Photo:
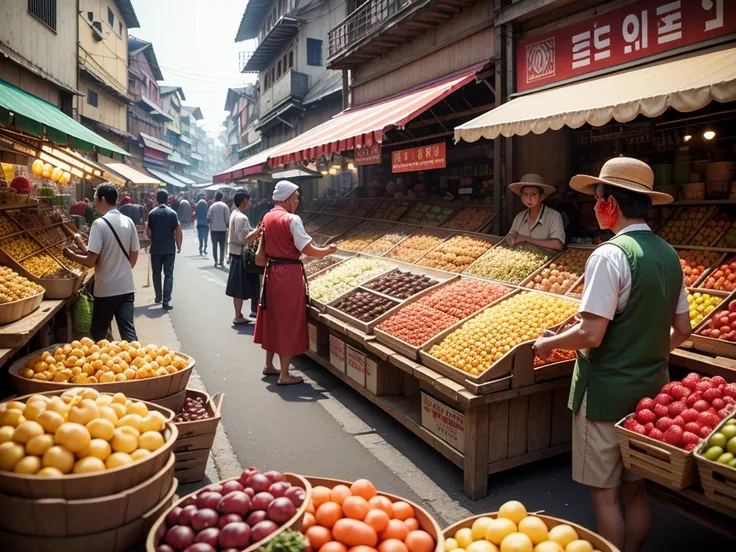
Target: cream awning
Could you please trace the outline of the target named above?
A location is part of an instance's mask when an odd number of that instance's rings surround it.
[[[736,100],[736,47],[730,46],[693,53],[609,75],[519,97],[455,128],[455,141],[475,142],[481,138],[493,139],[501,135],[508,137],[530,133],[541,134],[548,130],[558,130],[565,126],[575,129],[587,123],[595,127],[604,125],[612,119],[622,123],[631,121],[641,114],[648,117],[658,117],[670,107],[681,112],[690,112],[703,108],[713,100],[724,102]]]
[[[153,176],[145,174],[129,166],[122,163],[105,163],[105,166],[124,177],[134,185],[158,187],[160,184],[160,180],[153,177]]]

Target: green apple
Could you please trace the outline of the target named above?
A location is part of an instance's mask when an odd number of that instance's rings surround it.
[[[726,447],[727,451],[735,455],[736,455],[736,436],[731,438],[728,442]]]
[[[732,460],[734,459],[734,455],[732,453],[726,452],[721,455],[717,460],[718,463],[723,464],[727,464]]]
[[[730,438],[736,437],[736,424],[732,424],[730,425],[726,425],[721,428],[720,432],[725,435],[727,439],[732,439]]]
[[[728,440],[724,434],[720,432],[714,432],[708,440],[708,447],[718,447],[725,448]]]
[[[712,446],[703,453],[703,457],[707,459],[712,461],[716,461],[724,452],[722,448],[718,446]]]
[[[733,458],[728,464],[729,468],[730,467],[736,468],[736,458]]]

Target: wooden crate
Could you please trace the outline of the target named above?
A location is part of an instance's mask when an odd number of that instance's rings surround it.
[[[346,355],[346,344],[344,340],[331,333],[329,337],[329,353],[330,363],[336,368],[345,374],[346,369],[345,365]]]
[[[308,322],[309,349],[316,354],[323,354],[328,351],[329,345],[329,334],[324,324],[315,321],[313,322]]]
[[[401,370],[392,365],[387,361],[375,358],[370,355],[366,355],[366,389],[377,396],[396,395],[403,393],[403,374]]]
[[[694,291],[698,291],[722,297],[722,303],[707,316],[703,320],[693,331],[690,337],[690,340],[696,350],[720,356],[731,358],[736,358],[736,343],[713,338],[708,336],[699,335],[699,332],[706,328],[715,314],[728,309],[728,304],[736,299],[736,291],[731,293],[697,288],[688,288]]]
[[[201,450],[197,450],[189,452],[175,453],[176,460],[174,466],[174,474],[180,483],[190,483],[200,481],[205,477],[206,468],[210,453],[210,448]]]
[[[207,411],[208,417],[203,420],[176,422],[175,423],[179,431],[179,434],[175,448],[183,441],[197,436],[215,434],[221,417],[221,410],[224,393],[217,393],[211,397],[205,392],[198,391],[193,389],[186,389],[186,396],[194,398],[202,398],[205,410]]]
[[[628,415],[618,422],[615,427],[618,434],[624,467],[645,478],[670,488],[679,489],[685,489],[696,483],[698,479],[697,464],[693,453],[660,441],[655,440],[626,429],[623,425],[630,415]]]
[[[707,439],[703,439],[694,452],[700,477],[702,487],[707,498],[732,509],[736,509],[736,469],[704,458],[702,455],[707,445]],[[728,421],[736,417],[733,413],[730,417],[722,421],[714,431],[719,431]]]
[[[346,375],[363,387],[366,387],[366,355],[357,349],[349,345],[346,345],[346,357],[345,359]]]
[[[425,392],[421,392],[421,418],[422,426],[447,443],[462,453],[465,451],[465,417],[464,413],[449,406]]]

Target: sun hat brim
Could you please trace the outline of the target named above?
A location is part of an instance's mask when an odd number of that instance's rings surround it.
[[[533,182],[515,182],[508,186],[509,190],[517,195],[521,196],[521,192],[524,187],[534,186],[540,188],[545,196],[549,196],[557,190],[554,186],[546,184]]]
[[[663,205],[671,203],[675,199],[670,195],[665,193],[654,191],[643,185],[621,179],[603,179],[587,175],[575,175],[570,182],[570,187],[578,192],[589,195],[595,195],[595,189],[598,184],[602,184],[628,190],[636,193],[640,193],[650,197],[653,205]]]

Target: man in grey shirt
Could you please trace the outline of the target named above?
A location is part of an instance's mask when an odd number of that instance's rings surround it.
[[[219,266],[224,268],[224,259],[226,243],[226,238],[230,216],[230,210],[226,204],[222,201],[223,196],[222,192],[217,192],[215,196],[215,201],[209,208],[207,217],[210,229],[215,267]],[[219,248],[219,263],[218,260],[218,246]]]
[[[182,239],[182,228],[176,212],[167,206],[167,192],[162,190],[157,193],[158,206],[149,212],[146,233],[151,241],[151,262],[156,303],[162,302],[165,310],[171,309],[170,303],[173,286],[173,275],[176,253],[181,251]],[[164,272],[164,285],[162,294],[161,279],[162,267]]]

